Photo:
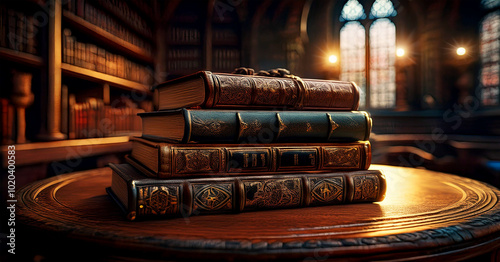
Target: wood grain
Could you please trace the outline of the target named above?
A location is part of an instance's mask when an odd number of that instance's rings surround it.
[[[445,258],[452,260],[465,259],[495,251],[500,245],[500,217],[499,190],[483,183],[461,177],[420,169],[374,165],[371,169],[382,169],[387,179],[387,196],[383,202],[368,204],[359,204],[263,211],[234,214],[212,215],[151,221],[129,222],[106,194],[104,189],[111,184],[111,171],[107,168],[65,175],[38,182],[22,189],[18,195],[18,219],[28,230],[31,239],[43,238],[31,232],[51,232],[60,236],[51,244],[53,252],[59,250],[60,244],[67,243],[73,254],[97,247],[107,251],[109,257],[128,257],[156,259],[246,259],[274,259],[301,260],[309,258],[327,260],[337,259],[362,260],[441,260]],[[78,245],[68,244],[77,241]]]
[[[129,141],[130,136],[136,135],[140,135],[140,133],[132,133],[128,136],[107,137],[101,138],[77,139],[59,141],[41,142],[22,144],[15,145],[16,151],[16,166],[21,166],[32,165],[47,162],[69,160],[83,157],[87,157],[110,153],[129,152],[132,148],[132,142]],[[0,146],[0,155],[2,158],[0,164],[3,168],[7,168],[8,164],[8,146]]]

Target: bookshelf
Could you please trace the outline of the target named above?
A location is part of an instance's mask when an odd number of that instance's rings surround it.
[[[0,154],[5,155],[8,145],[16,145],[16,164],[21,167],[32,168],[37,165],[41,165],[39,172],[45,172],[42,164],[54,161],[64,161],[68,151],[79,149],[85,153],[82,158],[121,154],[131,150],[130,136],[140,135],[140,123],[133,116],[139,112],[144,112],[143,107],[148,107],[151,96],[149,88],[153,83],[156,50],[153,35],[153,1],[99,0],[37,1],[0,2],[0,57],[1,67],[0,80],[8,85],[0,94]],[[18,99],[30,101],[24,105],[12,104]],[[104,122],[112,127],[103,131],[99,123]],[[47,19],[39,28],[41,16]],[[130,20],[124,16],[136,17]],[[16,94],[22,89],[22,96]],[[68,36],[72,42],[68,45]],[[34,17],[39,17],[38,24]],[[24,172],[19,168],[19,175]],[[133,99],[139,95],[140,100]],[[27,174],[30,178],[36,175]]]
[[[167,40],[167,58],[166,67],[170,74],[170,79],[197,71],[206,68],[206,53],[203,47],[204,38],[205,34],[204,29],[201,25],[203,25],[206,10],[205,3],[201,1],[195,4],[191,3],[181,2],[177,7],[172,17],[168,22],[168,27],[166,32]]]
[[[201,1],[194,3],[185,1],[179,3],[172,16],[167,22],[166,43],[166,67],[169,72],[169,79],[188,74],[200,70],[210,70],[220,72],[231,72],[237,67],[241,67],[242,31],[242,24],[236,11],[228,12],[224,12],[222,17],[219,12],[214,12],[216,1]]]
[[[145,92],[149,92],[149,86],[144,84],[132,81],[114,76],[103,73],[80,67],[65,63],[62,63],[61,66],[62,72],[66,75],[88,80],[99,83],[107,83],[113,86],[127,90],[133,90]]]
[[[36,55],[31,54],[14,50],[2,47],[0,47],[0,59],[10,61],[17,63],[34,67],[39,67],[43,66],[44,62],[42,58]]]
[[[68,23],[72,27],[76,28],[82,31],[90,36],[100,40],[100,41],[109,46],[113,46],[120,51],[128,55],[149,63],[151,63],[155,60],[153,60],[151,52],[118,37],[97,26],[74,14],[67,10],[63,10],[63,15],[64,21]]]
[[[129,140],[130,136],[125,136],[110,137],[100,138],[76,139],[59,141],[45,142],[38,142],[16,145],[16,166],[24,166],[56,161],[62,161],[67,160],[68,156],[72,157],[89,157],[93,156],[113,153],[126,152],[131,150],[133,144]],[[7,167],[7,157],[8,146],[1,146],[0,151],[2,158],[1,164],[3,169]]]
[[[136,120],[126,121],[120,120],[150,108],[151,94],[148,88],[156,82],[166,80],[201,70],[228,72],[241,65],[242,25],[237,12],[226,12],[222,20],[214,10],[215,0],[193,2],[185,1],[175,1],[164,3],[153,0],[72,0],[64,1],[50,0],[42,1],[24,0],[17,2],[0,3],[0,16],[1,32],[5,39],[0,38],[0,61],[5,62],[1,67],[0,80],[10,83],[16,77],[32,85],[20,85],[0,91],[0,115],[2,151],[6,145],[16,144],[22,165],[31,165],[49,161],[59,161],[64,153],[64,148],[86,146],[96,155],[126,151],[128,136],[140,134]],[[109,116],[116,129],[91,135],[90,129],[99,130],[99,121]],[[12,105],[12,89],[25,88],[22,99],[30,101],[24,105]],[[39,29],[33,19],[34,14],[44,14],[47,20]],[[12,41],[4,37],[12,30],[17,34],[21,28],[23,33]],[[18,140],[18,130],[28,130]],[[24,113],[25,120],[19,120]],[[36,37],[29,38],[31,33]],[[39,155],[35,153],[48,152]]]
[[[216,13],[212,17],[211,25],[212,61],[212,70],[219,72],[231,72],[237,67],[241,66],[241,29],[237,12],[225,12],[221,14]]]

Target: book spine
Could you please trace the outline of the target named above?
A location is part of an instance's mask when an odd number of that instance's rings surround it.
[[[183,177],[191,175],[201,175],[205,176],[216,175],[223,175],[228,176],[254,172],[265,173],[273,173],[299,171],[344,170],[354,170],[369,169],[371,158],[370,142],[366,141],[354,144],[314,146],[240,147],[199,147],[159,146],[158,178]]]
[[[252,108],[291,108],[300,110],[307,109],[344,110],[346,111],[357,110],[359,105],[359,88],[352,82],[333,81],[293,78],[263,77],[255,77],[242,75],[222,74],[214,74],[207,71],[202,74],[205,79],[208,89],[208,98],[205,103],[205,108],[231,108],[238,107],[243,108],[247,107]]]
[[[184,110],[186,127],[183,143],[196,142],[205,143],[216,142],[239,143],[258,143],[293,142],[349,142],[363,140],[368,140],[371,130],[371,117],[365,112],[321,112],[287,111],[276,112],[270,111],[236,111],[198,110]]]
[[[189,180],[170,182],[153,182],[146,184],[131,183],[129,190],[129,214],[136,214],[127,217],[132,220],[142,217],[169,216],[185,216],[212,213],[237,212],[244,211],[312,206],[344,204],[349,203],[382,201],[385,196],[386,182],[384,175],[379,171],[361,171],[363,172],[336,173],[309,175],[250,177],[245,177],[222,180],[209,180],[205,181]]]

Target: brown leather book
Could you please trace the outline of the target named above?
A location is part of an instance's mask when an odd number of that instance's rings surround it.
[[[201,214],[232,212],[284,208],[294,208],[310,206],[382,201],[385,197],[386,187],[386,181],[384,175],[379,170],[370,170],[313,174],[268,175],[213,178],[200,178],[176,180],[167,180],[147,178],[129,164],[110,165],[113,171],[111,187],[107,189],[108,194],[113,198],[126,214],[127,219],[132,220],[144,218],[157,218],[175,216],[187,216]]]
[[[295,143],[299,142],[304,143],[348,142],[368,140],[373,122],[367,112],[361,111],[346,112],[338,111],[284,111],[262,110],[233,110],[195,109],[179,109],[143,113],[138,115],[142,118],[143,128],[143,137],[153,140],[177,143],[284,143],[288,142]]]
[[[371,149],[369,141],[363,141],[347,143],[297,144],[299,143],[275,144],[181,144],[160,143],[138,138],[132,138],[133,146],[131,154],[127,157],[127,161],[134,166],[142,165],[150,171],[144,174],[156,178],[164,178],[202,176],[234,176],[243,174],[250,175],[275,174],[279,173],[302,172],[318,173],[339,170],[360,170],[369,168],[371,161]]]
[[[156,110],[161,110],[196,107],[207,108],[271,109],[322,110],[342,110],[346,111],[357,110],[359,105],[359,88],[352,82],[329,80],[271,77],[248,75],[214,73],[207,71],[200,72],[165,82],[153,87],[154,95],[153,99]]]

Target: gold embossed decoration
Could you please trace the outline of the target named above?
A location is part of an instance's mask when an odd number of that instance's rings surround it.
[[[300,205],[302,197],[302,184],[300,178],[292,178],[288,179],[279,179],[263,181],[244,181],[244,192],[246,197],[245,202],[245,208],[253,209],[262,208],[291,207],[295,207]]]
[[[279,113],[276,113],[276,117],[278,120],[279,129],[277,137],[278,135],[278,138],[280,134],[283,133],[284,130],[288,128],[287,127],[283,120],[282,119]]]
[[[324,147],[323,162],[324,167],[341,167],[360,168],[360,151],[359,147],[343,147],[337,146],[339,147]]]
[[[310,177],[309,181],[311,185],[311,204],[328,204],[341,203],[343,202],[344,188],[344,181],[343,177],[322,178],[314,177]]]
[[[309,81],[308,83],[309,91],[306,97],[309,99],[305,99],[304,104],[304,105],[308,106],[309,105],[318,105],[324,107],[328,107],[335,96],[331,89],[333,85],[331,85],[325,82],[319,81]]]
[[[331,136],[332,136],[334,131],[339,127],[339,124],[338,124],[333,120],[331,115],[327,113],[327,117],[328,117],[330,123],[330,127],[329,131],[328,140],[330,140]]]
[[[354,187],[354,191],[353,202],[358,201],[376,201],[378,194],[379,182],[378,177],[361,175],[353,176]]]
[[[138,188],[138,215],[162,215],[175,214],[179,212],[179,186],[145,186]]]
[[[233,183],[223,183],[215,185],[209,184],[205,184],[193,185],[194,197],[194,203],[193,210],[213,211],[222,210],[232,210]]]
[[[229,131],[227,129],[227,125],[224,121],[216,119],[206,119],[206,120],[199,117],[193,116],[192,117],[192,126],[193,124],[192,130],[195,130],[199,133],[196,135],[203,136],[222,136],[225,132]]]
[[[262,81],[262,80],[258,78],[254,80],[256,83],[256,104],[265,105],[274,105],[283,98],[284,92],[281,81],[277,80],[266,81]]]
[[[220,158],[218,149],[183,149],[181,150],[175,150],[175,172],[179,174],[188,173],[213,172],[219,172],[219,164]]]
[[[218,77],[220,82],[220,94],[218,104],[225,105],[246,105],[251,104],[252,94],[252,87],[251,80],[247,77],[219,75]]]
[[[238,111],[237,116],[238,120],[240,129],[239,130],[239,139],[240,139],[253,136],[258,136],[259,132],[262,131],[262,123],[257,119],[252,120],[254,121],[249,122],[245,122],[241,116],[241,115]]]

